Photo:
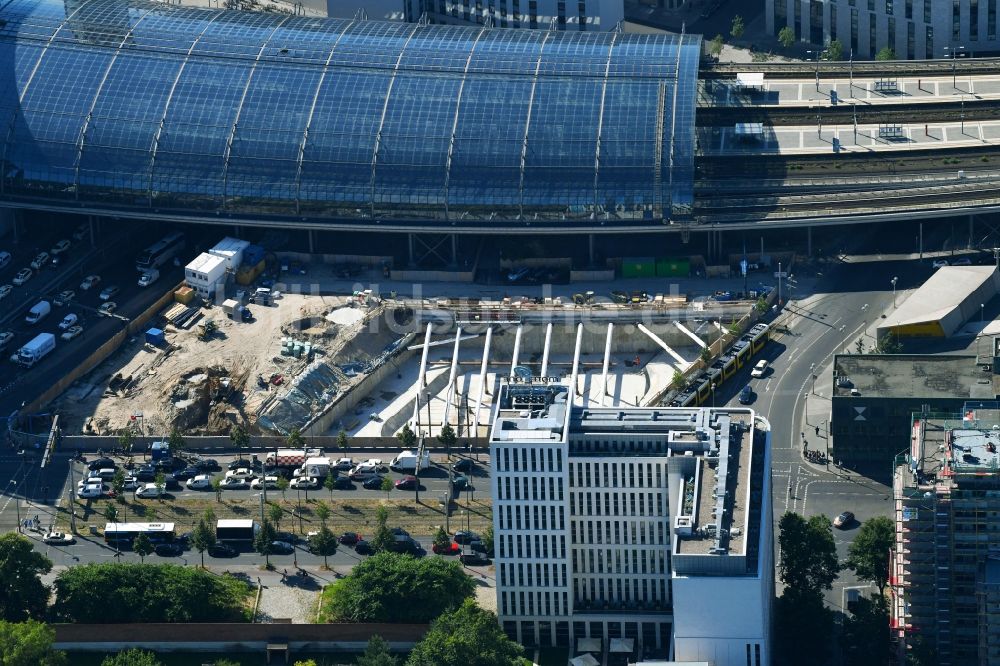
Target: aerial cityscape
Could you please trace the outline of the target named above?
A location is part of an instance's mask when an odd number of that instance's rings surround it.
[[[1000,44],[993,0],[0,0],[0,578],[0,666],[1000,666]]]

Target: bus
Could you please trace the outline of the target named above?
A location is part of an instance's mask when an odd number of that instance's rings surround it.
[[[174,232],[147,248],[138,255],[136,262],[137,271],[143,272],[159,267],[174,257],[183,248],[185,241],[183,233],[179,232]]]
[[[106,544],[131,547],[135,539],[141,534],[147,534],[152,544],[168,543],[173,541],[175,537],[175,523],[107,523],[104,533]]]

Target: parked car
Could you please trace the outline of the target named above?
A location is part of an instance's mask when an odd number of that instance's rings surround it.
[[[151,464],[144,464],[134,470],[134,475],[141,481],[154,481],[157,471],[155,467]]]
[[[474,532],[466,530],[459,530],[454,537],[454,542],[458,544],[466,544],[472,541],[480,540],[480,536]]]
[[[69,341],[81,335],[83,331],[83,326],[75,325],[68,328],[60,337],[64,340]]]
[[[465,489],[468,487],[469,483],[468,477],[459,474],[452,477],[453,490],[460,491]]]
[[[240,469],[253,469],[255,464],[249,459],[240,458],[232,461],[226,466],[229,471],[234,471]]]
[[[283,531],[277,531],[275,534],[275,540],[280,541],[286,542],[290,544],[294,544],[298,542],[299,538],[291,532]]]
[[[22,268],[16,275],[13,279],[12,282],[14,286],[21,286],[31,279],[33,275],[33,271],[29,268]]]
[[[163,557],[174,557],[182,555],[184,550],[182,545],[178,543],[163,543],[155,546],[154,551],[156,555]]]
[[[89,275],[82,281],[79,288],[84,291],[88,290],[95,287],[100,284],[101,280],[100,276],[96,275]]]
[[[71,247],[71,243],[68,239],[64,239],[57,242],[52,248],[50,252],[52,256],[57,256],[67,251]]]
[[[247,489],[251,486],[246,478],[238,477],[226,477],[221,482],[221,488],[228,490],[236,490]]]
[[[739,400],[740,404],[748,405],[752,403],[754,398],[754,394],[752,389],[749,384],[744,386],[739,395]]]
[[[217,460],[209,458],[205,459],[200,459],[193,463],[193,466],[205,471],[215,471],[221,469],[221,468]]]
[[[236,557],[238,554],[236,550],[227,544],[223,543],[216,543],[208,549],[208,552],[211,557]]]
[[[256,477],[256,473],[252,470],[248,468],[239,468],[237,469],[226,471],[225,478],[236,478],[250,480]]]
[[[117,308],[117,304],[112,301],[108,301],[100,306],[99,310],[102,314],[107,315],[113,314]]]
[[[261,489],[266,484],[267,489],[276,489],[278,486],[278,476],[267,476],[263,478],[255,478],[250,485],[251,489]]]
[[[88,470],[98,470],[106,468],[116,468],[117,464],[111,459],[106,457],[102,457],[91,461],[87,465]]]
[[[75,538],[71,535],[61,532],[48,532],[42,537],[42,541],[47,544],[54,545],[68,545],[75,542]]]
[[[211,475],[204,474],[200,474],[188,480],[185,485],[189,489],[195,490],[208,489],[212,488],[212,479]]]
[[[853,513],[849,511],[844,511],[835,518],[832,525],[837,528],[844,528],[853,523],[855,517]]]
[[[146,483],[135,490],[135,496],[138,498],[158,498],[163,497],[166,493],[166,487],[160,488],[154,483]]]
[[[106,301],[110,301],[115,295],[119,293],[120,289],[117,285],[109,285],[102,290],[99,295],[100,300]]]
[[[345,532],[338,537],[338,542],[341,544],[352,546],[356,545],[358,542],[363,541],[363,536],[357,533],[353,532]]]
[[[397,480],[394,485],[397,490],[416,490],[419,486],[419,480],[416,476],[408,475],[402,478]]]
[[[762,359],[758,361],[751,372],[751,377],[756,378],[762,378],[767,372],[769,367],[769,363],[766,359]]]
[[[0,350],[7,345],[12,341],[14,337],[14,333],[11,331],[4,331],[0,333]]]
[[[124,490],[134,490],[139,488],[143,483],[133,476],[125,476],[122,488]]]
[[[460,551],[460,546],[453,542],[446,545],[448,546],[440,547],[436,544],[432,545],[432,550],[435,554],[444,555],[457,555]]]
[[[0,300],[6,297],[11,293],[13,289],[13,285],[9,284],[5,284],[0,287]]]
[[[299,477],[292,480],[289,485],[289,488],[295,490],[311,490],[318,489],[320,485],[317,479],[310,477]]]
[[[371,544],[367,541],[363,540],[359,540],[354,546],[355,552],[362,555],[370,555],[374,552]]]
[[[341,457],[336,461],[332,467],[332,469],[340,471],[347,471],[351,470],[354,466],[353,459],[349,457]]]
[[[467,553],[460,555],[460,561],[463,565],[470,566],[485,566],[490,564],[490,559],[481,553],[474,552],[470,553]]]
[[[381,490],[382,481],[383,477],[379,476],[371,476],[363,481],[362,484],[363,488],[368,489],[377,490]]]
[[[277,554],[290,554],[294,552],[295,548],[292,544],[285,541],[277,540],[271,542],[272,551]]]
[[[103,484],[92,484],[85,484],[82,488],[78,489],[77,494],[78,498],[85,499],[93,499],[111,495],[110,488]]]
[[[30,264],[30,267],[35,270],[39,270],[45,266],[49,261],[50,257],[48,253],[43,251],[39,253],[35,257]]]
[[[61,307],[69,304],[75,297],[75,291],[71,290],[64,290],[59,293],[53,300],[54,305]]]
[[[972,265],[972,260],[967,257],[957,259],[950,265],[957,266],[968,266]]]
[[[196,467],[188,467],[174,473],[174,478],[180,481],[187,481],[201,474],[201,470]]]
[[[334,480],[333,485],[335,489],[352,490],[354,489],[354,485],[352,481],[347,477],[336,477]]]

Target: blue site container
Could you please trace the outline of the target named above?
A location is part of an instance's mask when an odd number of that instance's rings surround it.
[[[243,264],[249,266],[255,266],[262,260],[265,258],[265,251],[263,247],[256,245],[250,245],[244,250],[243,259]]]
[[[153,345],[158,346],[165,344],[165,334],[163,330],[156,328],[150,328],[145,332],[146,342]]]

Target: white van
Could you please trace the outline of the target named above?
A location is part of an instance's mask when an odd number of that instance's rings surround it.
[[[48,315],[51,311],[51,307],[48,301],[43,300],[34,305],[29,311],[25,319],[26,323],[31,324],[35,324]]]
[[[165,488],[161,490],[155,483],[147,483],[137,488],[134,495],[138,498],[157,498],[166,494]]]

